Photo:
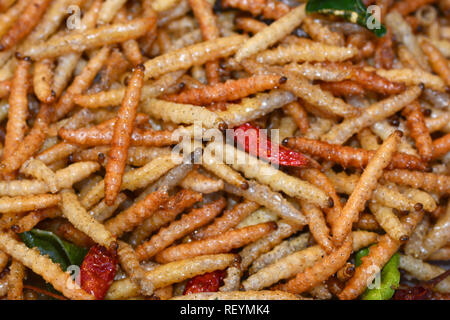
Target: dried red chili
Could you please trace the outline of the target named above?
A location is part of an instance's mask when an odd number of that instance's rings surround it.
[[[217,292],[219,288],[223,283],[223,280],[225,275],[225,271],[220,270],[208,273],[207,273],[193,277],[187,283],[183,294],[185,295],[190,294],[202,292]]]
[[[117,257],[117,253],[107,249],[102,246],[96,245],[91,247],[89,251],[85,257],[81,266],[80,275],[81,287],[87,292],[94,295],[98,300],[104,299],[107,292],[114,279],[117,269],[118,258]]]
[[[308,159],[301,154],[292,150],[277,144],[273,143],[269,140],[264,132],[258,128],[248,123],[242,125],[234,128],[234,135],[236,142],[250,154],[256,156],[273,164],[288,166],[302,167],[308,165]]]

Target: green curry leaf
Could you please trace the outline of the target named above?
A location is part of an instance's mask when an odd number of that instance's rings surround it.
[[[364,5],[361,0],[309,0],[306,6],[306,13],[316,13],[332,15],[342,17],[351,22],[356,23],[372,31],[376,36],[381,37],[385,35],[387,31],[386,27],[374,19],[374,18]],[[374,26],[370,25],[372,22]]]

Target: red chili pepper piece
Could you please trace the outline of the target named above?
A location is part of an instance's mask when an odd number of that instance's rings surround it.
[[[250,154],[265,160],[273,164],[277,164],[286,166],[305,167],[308,163],[308,159],[301,154],[285,147],[271,142],[267,137],[265,133],[258,128],[248,123],[242,125],[234,128],[234,135],[236,142]]]
[[[80,273],[81,287],[87,292],[94,295],[97,299],[102,300],[105,296],[114,279],[117,269],[118,258],[116,253],[108,250],[104,246],[94,245],[90,249],[84,259],[80,269]]]
[[[206,274],[196,276],[190,279],[187,283],[183,294],[185,295],[190,294],[202,292],[217,292],[219,288],[223,283],[223,280],[225,275],[225,271],[220,270],[209,273],[204,273]]]

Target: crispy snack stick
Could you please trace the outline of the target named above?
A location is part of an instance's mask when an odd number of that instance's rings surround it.
[[[141,223],[156,211],[162,203],[168,200],[167,190],[163,188],[150,194],[144,199],[136,203],[130,207],[126,210],[122,212],[105,222],[105,226],[112,235],[119,237],[125,232],[130,231]]]
[[[244,59],[264,50],[276,43],[281,39],[292,32],[296,27],[300,25],[305,17],[305,5],[301,5],[292,10],[281,18],[257,33],[242,46],[240,47],[235,56],[236,61],[240,62]]]
[[[43,14],[48,6],[51,0],[33,0],[23,11],[15,23],[0,40],[0,51],[4,51],[13,47],[22,39],[29,34],[34,27],[38,24],[40,18]]]
[[[383,169],[387,167],[392,158],[397,146],[399,140],[402,135],[402,131],[395,131],[383,144],[377,151],[366,167],[352,194],[350,196],[339,218],[332,227],[332,233],[336,243],[342,243],[350,232],[351,232],[352,224],[357,221],[358,215],[364,207],[365,203],[371,196],[377,185],[377,180],[381,177]]]
[[[429,173],[414,171],[396,169],[384,172],[383,178],[391,182],[402,185],[406,185],[418,189],[422,189],[429,192],[434,192],[442,194],[446,194],[450,193],[450,178],[445,175],[441,175],[433,173]]]
[[[78,33],[54,37],[46,42],[39,44],[34,44],[23,49],[20,56],[30,56],[33,60],[38,60],[46,58],[53,58],[62,55],[74,52],[81,52],[88,49],[96,48],[140,37],[150,30],[155,22],[155,19],[141,18],[137,18],[126,23],[120,23],[108,25],[93,29],[88,29]]]
[[[321,140],[326,141],[330,143],[341,144],[347,141],[352,135],[365,128],[394,114],[413,101],[420,95],[421,91],[420,87],[411,87],[404,92],[396,96],[388,98],[373,104],[369,107],[365,109],[363,113],[358,117],[350,118],[345,120],[338,125],[333,127],[328,133],[322,136]]]
[[[98,222],[88,214],[79,201],[77,196],[70,190],[66,189],[61,192],[62,201],[61,206],[62,214],[78,229],[83,232],[95,241],[103,246],[114,250],[117,246],[116,238],[108,231],[104,225]]]
[[[180,220],[172,222],[167,228],[163,228],[148,241],[144,242],[135,249],[139,260],[147,260],[149,259],[166,248],[175,241],[192,232],[202,226],[212,221],[222,211],[226,204],[224,197],[220,199],[211,203],[203,205],[203,208],[194,209],[188,214],[183,215]]]
[[[260,207],[260,205],[256,203],[251,201],[246,200],[236,205],[231,209],[224,212],[221,216],[217,218],[209,225],[205,227],[200,229],[193,234],[193,238],[197,240],[207,238],[218,235],[231,229],[238,225],[240,221],[241,221],[249,215]]]
[[[354,275],[346,284],[345,289],[337,296],[342,300],[354,299],[364,292],[367,286],[373,280],[377,273],[389,260],[394,253],[399,249],[401,242],[393,239],[386,234],[380,237],[378,243],[370,249],[370,251],[368,255],[362,258],[362,263],[356,270]],[[402,219],[402,221],[409,235],[420,221],[423,217],[423,211],[414,211]],[[375,266],[379,268],[374,268]]]
[[[25,132],[27,128],[26,118],[28,114],[28,104],[27,93],[29,84],[28,75],[31,63],[28,58],[23,60],[19,60],[15,71],[11,86],[11,92],[9,96],[9,103],[10,107],[8,113],[8,120],[6,128],[6,133],[2,158],[4,160],[11,156],[25,136]]]
[[[83,290],[71,279],[70,274],[62,271],[58,264],[53,263],[48,257],[41,255],[37,249],[31,249],[16,240],[9,233],[0,233],[0,248],[21,263],[43,277],[48,282],[52,284],[54,288],[69,298],[77,300],[91,300],[95,299],[94,297]]]
[[[202,200],[202,194],[192,191],[183,189],[175,195],[170,198],[163,206],[162,208],[153,214],[150,218],[146,220],[134,230],[130,237],[130,243],[135,246],[139,245],[153,232],[159,229],[176,218],[179,214],[196,203]]]
[[[216,255],[205,255],[184,260],[177,261],[158,266],[155,268],[145,273],[145,278],[153,283],[155,289],[160,288],[192,278],[192,277],[217,270],[222,270],[232,264],[236,259],[236,255],[232,254],[218,254]],[[108,300],[122,299],[139,295],[139,287],[132,283],[130,279],[124,279],[113,282],[105,298]]]
[[[284,78],[273,75],[257,75],[252,77],[233,80],[228,80],[224,83],[206,86],[199,88],[185,90],[178,94],[169,95],[164,97],[165,100],[183,104],[206,105],[215,102],[224,102],[232,100],[237,100],[248,96],[255,93],[271,89],[277,86],[284,81]]]
[[[220,235],[202,240],[193,241],[189,243],[177,245],[164,250],[159,253],[155,256],[156,261],[167,263],[168,262],[184,259],[201,255],[212,254],[227,252],[233,249],[241,247],[258,239],[266,235],[273,230],[276,229],[276,224],[272,222],[268,222],[239,229],[228,231]]]
[[[106,204],[111,205],[113,204],[120,190],[122,182],[122,177],[125,170],[126,160],[128,155],[128,151],[136,117],[138,104],[140,100],[141,90],[143,83],[144,69],[143,65],[138,65],[134,70],[125,94],[121,107],[118,112],[117,119],[115,122],[111,146],[108,155],[109,160],[106,167],[105,184],[105,198]]]
[[[260,290],[269,286],[283,279],[288,279],[299,273],[304,272],[306,268],[311,267],[317,262],[321,260],[326,253],[319,245],[315,245],[288,255],[273,263],[268,265],[252,275],[242,282],[242,285],[245,290]],[[353,251],[356,251],[369,245],[377,241],[378,236],[376,233],[363,231],[352,232],[353,240]]]
[[[372,150],[367,150],[332,144],[321,141],[308,139],[300,137],[293,138],[289,138],[284,141],[284,145],[297,151],[321,158],[325,160],[336,162],[345,167],[351,167],[360,168],[365,167],[374,156],[376,152]],[[426,164],[416,157],[403,153],[394,153],[392,160],[388,167],[389,169],[398,168],[403,169],[422,170],[426,170]]]
[[[182,69],[187,69],[194,65],[200,65],[208,61],[211,61],[219,58],[226,57],[233,54],[244,41],[248,38],[240,35],[233,36],[211,40],[196,44],[177,50],[170,52],[149,60],[145,62],[145,79],[154,78],[166,73],[176,71]]]
[[[0,212],[4,213],[30,211],[37,210],[58,205],[60,199],[60,195],[44,194],[39,195],[35,195],[12,197],[0,197]]]

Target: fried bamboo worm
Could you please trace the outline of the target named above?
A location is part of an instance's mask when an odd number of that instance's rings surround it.
[[[232,254],[218,254],[216,255],[206,255],[189,259],[177,261],[158,266],[151,270],[145,273],[145,278],[153,284],[155,289],[164,287],[174,283],[178,283],[198,275],[217,270],[223,270],[236,261],[236,255]],[[139,295],[139,287],[134,284],[130,279],[124,279],[113,282],[105,298],[108,300],[122,299]]]
[[[403,225],[395,214],[392,209],[382,206],[375,202],[370,202],[369,207],[377,222],[386,232],[393,239],[398,240],[403,242],[407,240],[408,238],[407,232]]]
[[[130,207],[126,210],[120,213],[112,218],[108,220],[104,223],[105,228],[114,236],[119,237],[125,232],[130,231],[148,218],[158,209],[161,204],[167,201],[168,197],[167,190],[163,188],[150,194],[141,201],[137,202]]]
[[[53,115],[52,120],[58,120],[64,117],[67,113],[71,111],[75,105],[73,100],[74,96],[79,94],[86,89],[90,85],[94,78],[105,62],[109,55],[110,49],[109,47],[104,47],[98,51],[98,52],[88,63],[83,70],[79,75],[75,77],[71,84],[66,90],[63,96],[57,101],[55,108],[55,112]]]
[[[447,86],[450,85],[450,69],[447,60],[441,53],[429,40],[425,38],[421,38],[420,44],[423,51],[427,57],[433,70],[443,79]]]
[[[339,46],[344,46],[345,41],[342,34],[335,32],[331,31],[327,26],[314,19],[308,16],[303,22],[302,27],[305,32],[314,40],[328,45]]]
[[[201,65],[207,62],[232,55],[247,38],[246,36],[238,35],[211,40],[196,44],[170,52],[149,60],[144,64],[146,72],[145,73],[145,80],[152,78],[156,78],[166,73],[176,71],[182,69],[187,69],[194,65]]]
[[[336,144],[341,144],[345,142],[354,134],[360,131],[360,130],[386,118],[394,114],[405,106],[411,103],[420,95],[421,91],[420,87],[412,87],[400,94],[375,103],[369,107],[365,109],[361,115],[357,117],[346,119],[338,125],[333,127],[328,133],[322,136],[321,140]]]
[[[44,164],[49,165],[59,160],[65,159],[73,153],[79,150],[79,149],[80,148],[75,145],[64,142],[61,142],[57,144],[36,155],[36,160],[42,161]]]
[[[250,12],[254,16],[261,15],[268,19],[278,19],[289,12],[291,10],[289,6],[284,3],[280,1],[268,0],[257,1],[253,0],[244,2],[237,0],[226,0],[221,2],[224,7],[236,8],[241,10]]]
[[[105,187],[105,199],[107,205],[112,205],[121,189],[122,177],[125,169],[131,137],[137,112],[138,104],[140,100],[141,90],[143,83],[144,70],[142,65],[135,68],[126,91],[121,107],[118,112],[117,120],[115,121],[111,145],[108,155],[108,162],[106,168],[106,173],[104,181]]]
[[[141,18],[137,18],[126,23],[119,23],[111,25],[107,25],[93,29],[88,29],[81,32],[62,36],[57,36],[41,44],[34,44],[23,49],[20,56],[30,56],[33,60],[38,60],[46,58],[52,58],[74,52],[81,52],[88,49],[96,48],[137,38],[143,35],[150,30],[155,22],[155,19]]]
[[[47,282],[51,283],[56,290],[63,293],[66,297],[77,300],[92,300],[96,298],[82,290],[72,279],[69,273],[63,272],[58,264],[54,263],[46,256],[41,255],[37,249],[31,249],[16,240],[9,233],[0,233],[0,248],[21,263],[43,277]]]
[[[115,201],[113,205],[111,206],[106,205],[105,201],[103,200],[98,203],[98,204],[88,211],[89,214],[96,220],[102,222],[111,217],[119,206],[127,199],[127,196],[123,193],[119,193],[119,194]]]
[[[106,0],[108,1],[104,1],[101,7],[98,18],[98,25],[101,25],[110,23],[114,18],[119,11],[122,6],[126,3],[126,0]]]
[[[44,60],[37,62],[34,67],[33,82],[33,88],[35,93],[39,100],[45,103],[50,103],[54,101],[55,95],[51,88],[51,84],[53,76],[52,73],[52,61],[48,59],[44,59]]]
[[[135,249],[139,260],[148,260],[156,254],[167,248],[170,244],[211,221],[222,211],[226,204],[225,198],[220,198],[219,200],[205,205],[201,208],[192,210],[189,214],[183,215],[180,220],[172,222],[167,228],[163,228],[148,241],[140,245]]]
[[[27,94],[29,82],[28,81],[28,75],[30,67],[30,62],[27,58],[23,60],[19,60],[17,64],[11,86],[11,92],[9,98],[9,102],[8,121],[6,127],[6,133],[2,159],[4,160],[11,156],[25,136],[25,132],[28,126],[27,125],[26,120],[28,113],[28,103]]]
[[[422,172],[396,169],[384,172],[383,178],[391,182],[402,185],[406,185],[418,189],[422,189],[429,192],[435,192],[441,194],[450,194],[450,177],[433,173],[428,173]]]
[[[114,250],[117,246],[116,238],[107,230],[105,226],[97,221],[87,213],[79,201],[77,196],[70,190],[66,189],[61,192],[62,201],[61,202],[61,208],[63,216],[67,218],[76,228],[86,234],[96,242],[106,247]]]
[[[446,86],[444,82],[440,77],[419,69],[393,69],[389,70],[381,69],[374,69],[364,68],[367,70],[371,70],[376,72],[380,76],[392,82],[403,83],[407,86],[417,86],[424,83],[425,88],[427,88],[441,92],[445,92]]]
[[[291,103],[290,103],[283,107],[283,109],[286,113],[292,117],[301,133],[304,134],[306,133],[309,127],[309,122],[307,116],[307,114],[303,107],[296,101]]]
[[[433,141],[433,155],[432,159],[437,159],[447,154],[450,150],[450,132],[442,137],[437,139]]]
[[[134,230],[130,237],[130,243],[135,246],[139,245],[153,232],[159,229],[175,219],[179,214],[196,203],[202,200],[202,194],[188,190],[182,190],[173,196],[164,204],[162,208],[153,214],[150,218],[146,220]]]
[[[238,225],[240,221],[241,221],[261,206],[255,202],[247,200],[236,205],[231,209],[226,211],[219,217],[214,220],[212,224],[200,229],[194,233],[193,238],[197,240],[207,238],[218,235],[231,229]]]
[[[31,176],[46,183],[52,193],[56,193],[58,191],[56,174],[41,161],[36,159],[31,158],[25,162],[22,166],[20,170],[21,173]]]
[[[52,109],[51,105],[42,104],[32,128],[24,139],[20,143],[17,147],[14,153],[2,161],[2,166],[1,170],[3,173],[10,174],[19,169],[25,161],[35,154],[41,147],[44,143],[53,109]]]
[[[58,205],[60,199],[59,195],[43,194],[39,195],[35,195],[12,197],[0,197],[0,212],[4,213],[15,212],[30,211],[37,210]]]
[[[403,113],[407,119],[407,126],[410,132],[410,136],[414,139],[416,147],[421,157],[425,161],[430,161],[433,152],[432,141],[430,134],[426,126],[425,119],[418,102],[414,102],[403,109]]]
[[[50,208],[31,212],[16,222],[11,228],[14,232],[19,233],[29,231],[35,227],[38,223],[46,219],[50,219],[58,217],[62,215],[60,210],[55,207],[54,208]]]
[[[419,258],[425,258],[429,257],[432,253],[436,252],[439,248],[443,247],[449,242],[450,236],[450,205],[447,203],[447,208],[445,214],[440,217],[439,218],[434,226],[430,229],[425,237],[424,237],[420,253]]]
[[[188,1],[199,24],[200,29],[204,40],[213,40],[219,38],[220,34],[215,15],[214,16],[212,4],[205,0],[190,0]],[[220,78],[218,61],[207,61],[205,68],[208,81],[209,84],[214,84],[220,82]]]
[[[227,292],[236,291],[239,289],[242,273],[240,269],[239,264],[236,263],[235,265],[231,266],[226,269],[226,276],[224,279],[224,284],[219,288],[219,292]]]
[[[354,276],[347,282],[345,288],[338,296],[342,300],[354,299],[364,292],[367,286],[375,277],[377,273],[388,261],[395,252],[399,249],[401,242],[391,238],[386,234],[379,238],[379,240],[377,244],[371,248],[368,255],[362,258],[362,264],[357,268],[356,268]],[[409,235],[413,231],[415,227],[423,217],[423,211],[414,211],[402,219],[402,221]]]
[[[257,33],[244,44],[240,47],[235,56],[236,61],[240,62],[244,59],[266,49],[280,40],[293,31],[296,27],[300,25],[305,17],[305,5],[301,5],[292,10],[281,18]]]
[[[276,228],[276,223],[272,222],[269,222],[228,231],[220,235],[201,240],[193,241],[189,243],[173,246],[158,253],[155,257],[156,261],[165,263],[197,256],[220,253],[224,253],[236,248],[238,248],[255,241],[264,236]]]
[[[323,208],[333,206],[329,197],[321,190],[309,183],[294,177],[288,175],[276,169],[270,165],[239,150],[228,144],[216,144],[214,153],[222,159],[226,159],[226,163],[230,163],[233,168],[243,173],[247,178],[251,179],[255,178],[260,182],[269,186],[276,191],[282,191],[292,197],[297,197],[315,204]]]
[[[49,0],[33,0],[23,11],[17,20],[12,28],[7,31],[0,40],[0,51],[8,50],[16,45],[21,40],[29,34],[32,30],[38,23],[40,18],[43,14],[51,1]]]
[[[186,176],[179,184],[182,188],[187,189],[206,194],[217,192],[223,189],[224,185],[223,180],[211,178],[201,173],[196,170],[192,170],[194,171],[189,172]]]
[[[9,268],[10,270],[8,276],[7,275],[8,281],[8,287],[7,300],[23,300],[23,282],[25,275],[26,271],[24,265],[16,260],[14,258]]]
[[[18,1],[0,16],[0,36],[3,36],[8,30],[12,25],[19,17],[28,4],[28,2],[24,0],[20,1]]]
[[[197,293],[186,295],[178,296],[171,299],[172,300],[303,300],[297,296],[284,291],[268,290],[263,290],[261,291],[247,291],[243,292],[239,291],[223,292],[209,292]]]
[[[351,232],[352,224],[357,221],[358,215],[363,209],[366,201],[370,198],[377,185],[377,181],[381,177],[383,169],[387,167],[392,158],[397,146],[399,140],[402,135],[402,131],[396,131],[390,136],[376,152],[365,169],[342,211],[341,215],[332,228],[333,239],[335,239],[335,243],[342,243],[350,232]]]
[[[284,81],[284,78],[274,75],[257,75],[252,77],[233,80],[228,80],[224,83],[223,83],[185,90],[178,94],[174,94],[166,96],[163,99],[174,102],[183,104],[206,105],[215,102],[224,102],[232,100],[237,100],[249,96],[249,95],[274,88]]]

